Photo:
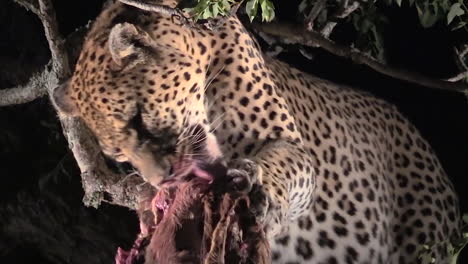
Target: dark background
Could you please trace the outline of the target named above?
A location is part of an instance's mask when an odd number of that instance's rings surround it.
[[[26,104],[0,108],[0,263],[54,263],[112,263],[117,246],[130,247],[138,227],[134,213],[116,206],[104,205],[97,209],[84,207],[81,202],[83,194],[78,170],[62,135],[56,115],[46,97]],[[345,59],[336,57],[320,50],[309,50],[315,56],[312,61],[303,57],[294,46],[290,46],[278,57],[303,70],[337,82],[343,83],[368,91],[393,103],[412,121],[434,148],[459,194],[462,211],[468,212],[466,174],[468,167],[468,98],[461,94],[431,89],[395,80],[369,70],[365,66],[355,65]],[[443,25],[437,25],[431,29],[423,29],[419,24],[415,8],[385,7],[385,13],[390,20],[383,32],[388,64],[420,72],[435,78],[447,78],[457,73],[453,58],[453,45],[468,41],[466,32],[452,32]],[[1,0],[0,5],[0,89],[11,87],[24,83],[48,61],[50,56],[40,21],[31,13],[9,0]],[[58,1],[54,1],[62,34],[67,35],[79,27],[85,25],[99,13],[102,1],[85,0],[77,1]],[[296,1],[278,1],[279,19],[289,19],[295,17]],[[346,25],[336,29],[333,36],[345,41],[352,37],[352,29]]]

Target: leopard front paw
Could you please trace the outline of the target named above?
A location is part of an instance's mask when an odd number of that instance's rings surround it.
[[[258,184],[254,184],[249,194],[250,204],[249,210],[254,217],[256,222],[262,229],[268,239],[274,238],[278,234],[282,232],[284,228],[281,219],[280,213],[281,209],[277,206],[275,206],[274,201],[272,201],[267,191],[263,185]]]
[[[260,168],[256,163],[248,159],[240,159],[229,162],[228,167],[227,173],[228,181],[228,189],[238,192],[245,193],[249,193],[252,189],[253,185],[259,182]]]
[[[267,216],[268,209],[270,204],[268,197],[268,195],[264,189],[260,184],[254,184],[250,193],[249,192],[250,204],[251,204],[250,209],[257,220],[258,222],[263,223],[264,223]]]

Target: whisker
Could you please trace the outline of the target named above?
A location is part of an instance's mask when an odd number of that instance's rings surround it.
[[[204,141],[205,139],[206,141],[206,136],[204,136],[204,137],[196,139],[196,141],[194,141],[193,140],[192,145],[197,144]]]
[[[188,126],[188,128],[187,126],[179,136],[178,141],[181,141],[191,137],[196,136],[193,134],[193,130],[196,128],[193,126]],[[184,137],[183,138],[179,138],[182,136],[184,135]]]
[[[180,143],[192,137],[194,137],[194,135],[188,135],[180,139],[179,138],[177,142]]]
[[[199,143],[204,141],[205,140],[207,139],[205,138],[198,138],[200,139],[195,139],[189,142],[188,143],[187,145],[191,146],[195,146],[196,144],[200,144]]]
[[[221,97],[221,93],[218,93],[217,95],[210,100],[208,100],[208,103],[210,104],[206,105],[205,103],[205,108],[208,112],[208,108],[209,109],[216,103],[216,99],[217,100]]]
[[[203,154],[197,153],[186,153],[188,154],[184,154],[184,156],[191,157],[205,156]]]
[[[198,141],[201,139],[206,139],[206,135],[207,136],[204,130],[199,130],[201,131],[197,132],[192,139]]]
[[[215,74],[215,75],[208,80],[208,83],[207,81],[204,88],[204,92],[206,92],[206,91],[209,86],[213,81],[213,80],[217,78],[220,73],[224,70],[225,66],[224,64]]]
[[[215,118],[213,120],[209,125],[210,127],[215,124],[215,122],[219,121],[220,120],[225,121],[223,120],[226,114],[227,113],[222,113],[220,114]]]
[[[217,131],[218,128],[223,124],[225,120],[224,119],[222,120],[215,126],[210,128],[211,132],[213,132]]]

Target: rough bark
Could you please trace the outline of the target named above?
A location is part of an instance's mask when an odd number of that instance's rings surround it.
[[[136,195],[142,182],[138,177],[127,177],[123,174],[115,173],[108,168],[93,136],[81,120],[64,116],[59,114],[59,119],[63,129],[63,133],[69,142],[69,146],[81,171],[82,182],[85,193],[83,200],[87,206],[98,207],[102,201],[124,206],[130,208],[135,208],[138,199]],[[59,84],[69,78],[72,71],[72,67],[69,53],[76,55],[76,51],[68,51],[64,40],[59,32],[54,8],[50,0],[15,0],[21,5],[36,14],[42,23],[51,53],[51,60],[48,67],[39,76],[43,77],[38,80],[32,79],[26,86],[17,87],[2,91],[5,95],[12,94],[8,97],[0,97],[0,105],[9,105],[29,101],[47,93],[53,103],[52,93]]]
[[[18,86],[14,88],[0,90],[0,107],[3,106],[13,105],[27,103],[34,100],[47,94],[45,87],[47,82],[49,82],[50,78],[52,77],[50,72],[48,70],[44,70],[44,71],[38,74],[32,76],[27,84]]]

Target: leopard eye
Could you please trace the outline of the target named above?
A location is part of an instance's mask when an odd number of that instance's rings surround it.
[[[143,121],[141,108],[139,106],[135,115],[132,119],[129,120],[128,126],[136,131],[139,142],[142,143],[149,139],[151,139],[153,136],[148,130],[145,125]]]

